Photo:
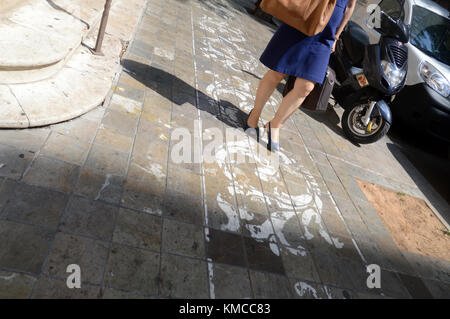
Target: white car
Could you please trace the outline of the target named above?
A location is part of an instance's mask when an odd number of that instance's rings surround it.
[[[434,1],[428,0],[366,0],[364,5],[360,4],[355,13],[352,20],[362,27],[368,34],[371,43],[378,43],[380,35],[374,26],[373,9],[377,4],[381,10],[396,19],[400,18],[411,27],[411,34],[410,41],[407,45],[409,50],[407,82],[404,88],[397,96],[391,106],[395,117],[400,120],[428,133],[446,141],[450,141],[450,18],[449,11]],[[448,5],[448,0],[441,3]]]

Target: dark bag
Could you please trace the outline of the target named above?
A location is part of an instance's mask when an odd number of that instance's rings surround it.
[[[296,29],[309,36],[313,36],[323,31],[330,20],[334,11],[336,4],[336,0],[263,0],[261,4],[261,9]]]
[[[325,80],[322,85],[317,84],[312,92],[308,96],[305,100],[301,107],[307,109],[320,112],[324,112],[327,111],[330,97],[334,86],[336,81],[336,76],[335,71],[328,67]],[[290,76],[289,77],[284,89],[283,96],[286,96],[294,87],[296,77]]]

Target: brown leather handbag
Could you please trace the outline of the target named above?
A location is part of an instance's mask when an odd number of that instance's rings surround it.
[[[323,31],[330,20],[336,5],[336,0],[263,0],[260,6],[262,10],[300,31],[308,36],[313,36]]]

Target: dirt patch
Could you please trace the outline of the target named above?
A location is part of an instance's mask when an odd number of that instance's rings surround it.
[[[414,253],[450,261],[450,233],[424,201],[399,192],[392,191],[371,183],[361,181],[357,181],[368,199],[372,204],[396,243],[402,249]]]

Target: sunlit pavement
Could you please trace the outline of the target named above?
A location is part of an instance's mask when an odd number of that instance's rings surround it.
[[[248,15],[241,4],[246,1],[218,0],[150,0],[135,37],[122,61],[124,69],[105,105],[73,121],[37,129],[0,131],[0,293],[0,297],[28,298],[387,298],[450,297],[450,263],[400,250],[356,182],[356,178],[424,199],[442,216],[448,215],[449,207],[388,138],[372,145],[356,146],[345,139],[339,126],[340,109],[331,110],[324,115],[297,112],[282,131],[280,166],[276,168],[257,152],[256,141],[240,132],[235,138],[224,137],[228,128],[241,128],[252,105],[259,80],[267,70],[257,60],[274,31],[273,27]],[[197,161],[182,164],[174,160],[179,149],[178,131],[185,127],[191,134],[193,145],[184,155]],[[68,289],[66,267],[72,263],[81,267],[81,289]],[[372,264],[381,266],[381,289],[368,287],[366,266]],[[206,161],[204,156],[213,132],[222,131],[224,139],[214,154],[214,161]],[[276,92],[264,111],[261,125],[272,118],[282,95]],[[245,161],[236,161],[239,154]]]

